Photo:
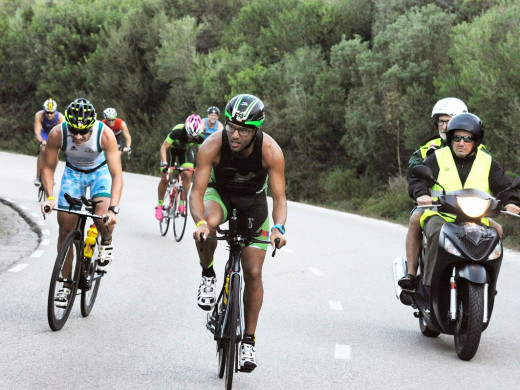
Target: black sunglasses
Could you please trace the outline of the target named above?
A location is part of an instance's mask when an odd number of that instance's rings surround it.
[[[466,136],[454,135],[452,138],[453,141],[455,142],[459,142],[462,140],[466,143],[470,143],[474,142],[475,138],[470,136]]]
[[[90,128],[86,129],[76,129],[69,125],[67,125],[68,130],[71,134],[76,135],[81,135],[83,136],[88,134],[91,130]]]

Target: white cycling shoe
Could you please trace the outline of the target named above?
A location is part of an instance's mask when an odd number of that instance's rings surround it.
[[[216,302],[216,294],[215,289],[216,281],[216,277],[208,277],[202,276],[201,280],[199,285],[198,292],[197,302],[199,307],[206,311],[211,310],[215,306]]]
[[[246,343],[241,343],[239,351],[239,370],[245,372],[250,372],[254,370],[257,366],[256,355],[256,349],[253,345]]]

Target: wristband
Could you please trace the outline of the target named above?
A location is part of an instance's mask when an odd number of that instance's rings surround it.
[[[55,197],[51,195],[52,196],[49,196],[45,199],[48,200],[55,200]]]
[[[286,234],[285,233],[285,227],[283,225],[279,224],[276,224],[272,226],[271,231],[276,228],[277,229],[281,232],[282,235]]]
[[[207,221],[203,220],[199,221],[196,225],[196,229],[197,228],[201,225],[206,224],[207,226]]]

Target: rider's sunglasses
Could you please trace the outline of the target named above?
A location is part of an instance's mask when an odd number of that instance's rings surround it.
[[[83,136],[88,134],[91,130],[90,128],[86,129],[77,129],[69,125],[67,127],[69,132],[74,135],[79,135]]]
[[[242,127],[238,128],[227,124],[225,130],[226,128],[226,132],[230,135],[234,134],[235,131],[238,131],[239,135],[242,136],[246,136],[255,130],[247,128]]]
[[[452,139],[455,142],[460,142],[462,139],[464,142],[465,143],[470,143],[474,142],[475,138],[470,136],[468,136],[454,135]]]
[[[46,111],[45,110],[45,115],[52,115],[56,112],[52,111],[54,112]]]

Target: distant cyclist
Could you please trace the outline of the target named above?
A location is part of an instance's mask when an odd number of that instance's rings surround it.
[[[112,261],[113,257],[112,235],[118,212],[123,184],[121,161],[121,155],[117,147],[116,139],[112,131],[101,122],[96,120],[96,113],[94,107],[87,99],[78,98],[69,105],[65,113],[65,122],[54,127],[49,135],[42,172],[42,179],[47,197],[41,208],[45,214],[45,206],[49,206],[51,212],[56,203],[59,209],[68,209],[69,205],[64,197],[65,192],[76,199],[86,194],[86,189],[90,186],[90,197],[100,200],[95,209],[96,214],[108,217],[107,222],[96,218],[95,222],[101,237],[98,262],[98,268],[104,271]],[[57,213],[59,227],[58,250],[67,234],[75,228],[78,216],[73,214],[63,213]],[[54,174],[58,161],[58,153],[60,149],[66,154],[66,165],[61,182],[60,190],[57,203],[53,195]],[[60,290],[55,298],[56,307],[66,307],[71,289],[65,288]]]
[[[161,173],[161,179],[158,186],[158,203],[155,210],[155,215],[156,219],[161,220],[163,215],[163,205],[164,197],[169,181],[176,172],[169,172],[169,167],[175,165],[176,161],[180,167],[196,168],[196,157],[199,145],[204,141],[202,134],[203,128],[200,116],[192,114],[186,119],[185,123],[176,125],[168,135],[162,145],[160,151],[160,155],[161,161],[160,165]],[[187,195],[190,189],[192,176],[193,172],[187,171],[182,173],[183,186],[186,190]],[[180,205],[180,212],[184,213],[186,205]],[[168,163],[167,152],[169,150],[170,158]]]
[[[223,130],[224,128],[223,124],[218,120],[220,113],[219,107],[212,106],[207,109],[207,117],[203,121],[204,135],[204,139],[208,138],[212,134],[217,131]]]
[[[43,110],[38,111],[35,115],[34,126],[34,133],[36,138],[39,143],[39,152],[37,162],[37,173],[33,184],[38,187],[41,185],[41,171],[43,163],[43,156],[49,133],[54,126],[65,121],[64,115],[57,111],[57,105],[56,101],[50,98],[43,103]]]
[[[131,147],[132,141],[130,133],[126,123],[123,119],[117,117],[117,112],[115,108],[106,108],[103,113],[104,117],[105,118],[101,121],[105,124],[113,131],[116,137],[117,142],[119,150],[126,152],[131,152]],[[126,146],[122,148],[121,139],[121,135],[123,135],[125,139]]]

